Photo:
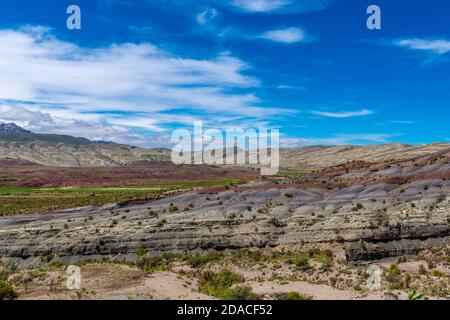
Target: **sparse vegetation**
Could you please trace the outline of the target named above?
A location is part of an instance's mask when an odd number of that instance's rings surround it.
[[[203,255],[198,254],[187,256],[185,259],[186,262],[193,267],[196,268],[202,267],[206,265],[211,262],[214,262],[219,261],[222,256],[220,253],[214,252]]]
[[[277,299],[280,300],[313,300],[312,296],[299,294],[298,292],[289,292],[284,294],[278,295]]]
[[[4,280],[0,279],[0,300],[14,300],[18,298],[19,296],[18,294],[11,285]]]
[[[231,300],[255,300],[259,297],[253,293],[250,287],[242,286],[233,286],[243,282],[243,277],[227,269],[223,269],[217,273],[208,270],[203,272],[199,280],[200,290],[205,293],[211,295],[220,299]]]

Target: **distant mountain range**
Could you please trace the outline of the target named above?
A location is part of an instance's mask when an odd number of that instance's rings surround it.
[[[0,133],[21,133],[30,132],[20,127],[13,123],[0,123]]]
[[[20,127],[13,123],[8,123],[4,124],[0,124],[0,140],[23,142],[40,141],[54,143],[60,143],[76,145],[87,145],[93,142],[85,138],[78,138],[67,135],[51,134],[40,134],[31,132],[24,129]]]
[[[166,161],[170,160],[170,150],[161,148],[157,149],[145,149],[132,146],[116,144],[108,141],[92,141],[88,139],[75,137],[67,135],[51,134],[41,134],[28,131],[13,123],[0,124],[0,159],[16,159],[29,161],[45,165],[64,166],[111,166],[124,165],[139,161],[143,161],[162,160]]]
[[[85,138],[79,138],[66,135],[50,134],[39,134],[28,131],[11,122],[7,124],[0,124],[0,159],[15,159],[29,161],[44,165],[63,166],[112,166],[125,165],[141,161],[170,161],[171,150],[165,148],[147,149],[126,145],[117,144],[105,141],[92,141]],[[424,145],[410,145],[397,143],[390,144],[367,146],[311,146],[299,148],[284,149],[280,150],[280,168],[303,170],[314,170],[356,161],[372,162],[376,163],[397,160],[404,160],[440,152],[444,150],[450,149],[450,143],[439,143]]]

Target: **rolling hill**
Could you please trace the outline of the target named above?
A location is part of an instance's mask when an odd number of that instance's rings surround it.
[[[14,159],[30,161],[38,164],[60,166],[114,166],[123,165],[139,161],[169,160],[170,153],[169,150],[161,148],[157,149],[144,149],[133,146],[91,141],[85,138],[81,138],[64,135],[52,134],[39,134],[28,131],[12,123],[7,124],[0,124],[0,159]]]
[[[170,150],[165,148],[145,149],[134,146],[87,140],[89,139],[55,134],[39,134],[28,131],[12,123],[7,124],[0,124],[0,159],[13,159],[31,161],[39,164],[55,166],[119,166],[141,161],[170,161]],[[361,161],[371,163],[384,162],[394,160],[404,160],[416,157],[434,154],[444,150],[450,149],[450,143],[437,143],[425,145],[413,145],[395,143],[391,144],[364,146],[310,146],[280,150],[280,165],[281,169],[300,170],[317,170],[354,161]]]

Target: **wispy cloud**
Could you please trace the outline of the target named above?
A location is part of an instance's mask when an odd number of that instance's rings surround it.
[[[0,99],[23,100],[38,100],[53,103],[75,104],[81,107],[94,107],[121,110],[146,111],[172,108],[181,106],[207,110],[231,110],[235,107],[250,106],[259,100],[252,93],[242,94],[233,93],[232,88],[249,88],[258,86],[258,80],[242,74],[248,67],[245,62],[226,54],[211,59],[197,60],[174,56],[150,44],[118,44],[103,48],[82,48],[70,43],[59,41],[48,33],[34,30],[0,30],[0,38],[3,48],[0,52],[0,61],[9,62],[0,64]]]
[[[80,137],[80,136],[87,137],[93,140],[103,140],[112,141],[118,143],[132,143],[138,145],[145,145],[150,146],[152,142],[152,138],[147,136],[136,134],[124,126],[116,125],[95,114],[77,114],[69,116],[70,111],[54,112],[53,115],[41,110],[45,108],[41,106],[27,107],[19,104],[0,104],[0,122],[13,122],[29,130],[36,132],[46,133],[65,134]],[[151,128],[158,131],[157,127]],[[152,126],[156,125],[153,122]]]
[[[450,40],[442,39],[433,40],[425,39],[414,38],[410,39],[403,39],[394,41],[394,44],[400,47],[403,47],[415,50],[420,50],[430,52],[439,55],[445,54],[450,52]]]
[[[266,32],[259,36],[260,38],[272,41],[277,42],[288,44],[296,43],[304,41],[306,38],[306,34],[302,29],[294,27],[289,28],[272,30]]]
[[[389,122],[396,124],[413,124],[414,122],[415,121],[405,120],[392,120]]]
[[[218,13],[218,12],[216,9],[212,8],[207,8],[196,15],[196,20],[200,25],[204,25],[212,20],[217,17]]]
[[[90,124],[108,119],[110,125],[104,127],[124,128],[129,132],[132,123],[125,120],[134,114],[137,118],[150,120],[133,122],[142,125],[143,129],[159,132],[164,124],[170,125],[170,111],[182,110],[186,113],[198,113],[205,117],[209,114],[230,118],[253,120],[267,119],[277,115],[288,114],[291,110],[264,106],[252,90],[260,85],[258,80],[245,74],[249,67],[245,62],[228,54],[223,54],[207,59],[198,60],[173,55],[149,43],[134,44],[130,43],[115,44],[99,48],[87,48],[55,38],[48,29],[40,27],[29,27],[21,30],[0,30],[0,42],[2,46],[0,53],[0,101],[5,105],[16,106],[21,103],[31,110],[36,106],[40,106],[39,110],[45,107],[47,122],[51,123],[51,119],[60,119],[59,124],[68,127],[60,132],[68,132],[77,128],[73,121],[83,119]],[[92,138],[101,136],[86,129],[86,136]],[[51,128],[43,124],[42,128]]]
[[[362,110],[354,111],[333,112],[314,111],[310,111],[311,114],[317,115],[325,117],[336,118],[344,118],[357,117],[371,115],[375,112],[371,111],[373,110],[363,109]]]
[[[231,3],[232,5],[241,9],[248,12],[268,12],[280,9],[292,3],[292,0],[232,0]]]
[[[307,12],[325,9],[334,1],[332,0],[229,0],[229,4],[235,7],[244,12],[257,13],[282,12],[290,13],[291,12]]]
[[[304,86],[292,85],[285,84],[281,84],[277,86],[277,89],[284,90],[298,90],[303,91],[308,89]]]

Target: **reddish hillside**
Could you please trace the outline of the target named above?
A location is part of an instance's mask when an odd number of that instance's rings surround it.
[[[255,170],[235,168],[223,168],[207,166],[184,165],[178,166],[168,162],[157,161],[140,163],[127,166],[113,167],[54,167],[37,165],[31,162],[14,160],[5,160],[0,162],[0,186],[5,187],[63,187],[76,186],[80,187],[101,186],[120,186],[162,182],[160,183],[194,182],[198,181],[202,182],[229,179],[250,181],[259,179],[259,173]]]

